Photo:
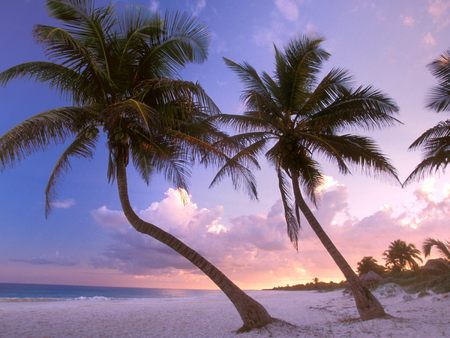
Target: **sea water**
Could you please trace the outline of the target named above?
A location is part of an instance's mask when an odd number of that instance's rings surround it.
[[[169,289],[157,288],[137,288],[115,287],[87,286],[65,285],[30,284],[0,283],[0,301],[15,301],[64,300],[112,299],[147,298],[175,298],[200,297],[210,295],[216,295],[220,291],[210,290]]]

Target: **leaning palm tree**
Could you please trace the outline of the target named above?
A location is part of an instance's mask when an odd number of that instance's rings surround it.
[[[435,246],[436,248],[440,253],[440,254],[448,260],[450,260],[450,242],[448,241],[445,243],[439,240],[431,238],[428,238],[424,241],[423,246],[423,252],[425,257],[426,257],[430,256],[432,247]]]
[[[30,62],[17,65],[0,73],[0,83],[4,85],[14,78],[28,77],[48,84],[73,101],[73,106],[57,108],[37,114],[21,123],[0,137],[0,169],[13,165],[35,151],[44,150],[50,145],[70,142],[56,163],[50,176],[46,190],[46,215],[50,210],[58,178],[69,169],[73,158],[91,158],[101,135],[105,138],[109,155],[107,177],[110,182],[117,180],[118,191],[125,216],[135,229],[167,245],[195,265],[213,281],[232,301],[244,322],[243,330],[269,324],[273,320],[262,306],[243,292],[218,269],[195,251],[173,236],[155,225],[140,219],[130,205],[127,184],[127,168],[130,161],[147,183],[152,173],[159,172],[179,188],[186,188],[190,165],[197,160],[207,165],[222,165],[228,161],[227,171],[231,176],[235,185],[246,184],[250,193],[255,194],[253,177],[245,162],[231,159],[231,153],[240,150],[239,144],[222,133],[211,120],[211,116],[219,113],[217,107],[198,84],[181,80],[177,72],[189,62],[201,62],[207,57],[208,33],[204,26],[187,15],[177,14],[160,17],[135,9],[118,16],[112,6],[96,8],[92,0],[46,0],[50,16],[62,22],[60,27],[38,25],[33,29],[36,40],[43,45],[51,62]]]
[[[400,272],[406,269],[407,265],[410,269],[417,270],[419,266],[416,260],[423,261],[420,257],[421,252],[416,248],[414,244],[408,244],[404,241],[399,239],[391,242],[387,250],[383,254],[384,258],[386,262],[386,266],[390,268],[391,271],[396,272]]]
[[[408,184],[414,180],[423,178],[425,174],[439,171],[441,168],[443,172],[450,161],[450,119],[440,122],[435,126],[426,131],[410,145],[409,149],[411,150],[419,148],[423,148],[425,157],[416,167],[406,180],[404,184]],[[439,84],[432,90],[429,98],[427,107],[433,109],[437,112],[450,111],[450,48],[437,59],[428,65],[433,75],[439,80]]]
[[[247,140],[251,143],[246,150],[256,154],[270,146],[265,155],[269,162],[275,167],[285,214],[288,235],[297,249],[300,224],[300,210],[305,217],[350,284],[361,318],[369,319],[385,315],[383,308],[373,295],[363,286],[355,273],[325,232],[303,197],[308,196],[312,202],[316,203],[316,189],[323,180],[323,173],[318,161],[321,156],[337,164],[341,172],[345,174],[350,173],[350,164],[369,172],[391,176],[397,178],[396,171],[370,138],[341,132],[345,129],[357,127],[370,128],[391,125],[398,121],[391,115],[398,110],[394,102],[377,90],[370,87],[350,88],[350,75],[342,69],[333,69],[319,82],[318,74],[324,62],[330,56],[321,46],[322,40],[301,37],[290,42],[282,52],[275,45],[275,71],[274,78],[264,71],[260,76],[252,66],[244,61],[241,65],[225,58],[226,64],[239,75],[245,86],[242,98],[248,110],[242,115],[222,115],[217,117],[223,122],[236,128],[241,134],[237,137]]]

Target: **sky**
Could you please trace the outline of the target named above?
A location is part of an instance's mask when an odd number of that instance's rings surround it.
[[[405,179],[421,159],[421,153],[408,151],[408,146],[424,131],[447,117],[425,108],[427,95],[436,82],[426,65],[449,48],[450,24],[450,2],[443,0],[378,0],[314,0],[202,0],[140,1],[113,1],[118,11],[130,6],[144,7],[151,11],[179,10],[193,14],[208,26],[211,40],[208,61],[199,65],[189,65],[181,74],[185,79],[199,82],[224,113],[240,113],[244,109],[239,97],[243,86],[222,60],[224,56],[238,62],[247,61],[259,71],[273,72],[274,59],[273,44],[282,47],[291,39],[302,34],[325,37],[324,48],[333,55],[323,67],[323,74],[334,67],[346,68],[353,75],[355,86],[372,85],[391,96],[400,108],[398,118],[403,124],[380,131],[365,132],[375,139],[397,168],[401,179]],[[47,220],[44,215],[44,188],[54,164],[63,149],[61,145],[32,155],[15,166],[0,172],[0,282],[67,284],[180,288],[215,288],[212,283],[184,259],[152,239],[138,233],[128,225],[121,211],[115,186],[106,182],[106,150],[100,146],[93,160],[73,161],[72,170],[61,180],[53,212]],[[288,241],[274,170],[261,158],[262,170],[257,173],[259,201],[250,201],[245,193],[233,190],[230,180],[208,189],[215,170],[194,167],[187,197],[160,177],[155,176],[147,187],[134,171],[130,171],[130,198],[139,215],[174,234],[209,259],[242,288],[253,289],[308,282],[313,279],[341,281],[343,277],[307,224],[303,219],[298,253]],[[364,256],[373,256],[382,264],[382,254],[392,240],[401,239],[420,248],[425,237],[450,240],[450,174],[441,172],[403,188],[392,182],[365,176],[356,171],[352,175],[342,176],[330,163],[322,162],[327,178],[318,193],[320,198],[315,214],[336,245],[353,267]],[[47,15],[44,1],[18,0],[0,3],[0,71],[19,63],[46,59],[43,50],[33,41],[32,28],[35,24],[55,24]],[[43,84],[21,79],[0,88],[0,135],[35,113],[70,103]]]

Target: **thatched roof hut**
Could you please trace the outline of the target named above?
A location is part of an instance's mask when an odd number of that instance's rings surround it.
[[[450,264],[446,259],[440,258],[438,259],[429,259],[422,268],[422,273],[426,275],[437,275],[444,274],[450,272]]]
[[[363,285],[369,288],[375,287],[382,278],[380,275],[373,271],[370,271],[360,276],[360,280],[362,281]]]

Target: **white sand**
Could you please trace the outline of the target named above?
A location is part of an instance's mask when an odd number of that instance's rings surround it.
[[[241,322],[236,311],[223,295],[219,294],[196,298],[113,300],[85,300],[29,302],[0,302],[0,337],[184,337],[235,337],[235,330],[240,327]],[[297,326],[292,327],[275,324],[265,329],[238,335],[242,338],[258,337],[450,337],[450,294],[432,295],[420,298],[415,295],[407,295],[395,287],[388,287],[375,293],[393,319],[381,319],[363,322],[357,319],[357,313],[352,298],[339,291],[322,293],[310,291],[254,291],[249,293],[266,307],[272,316],[285,320]]]

